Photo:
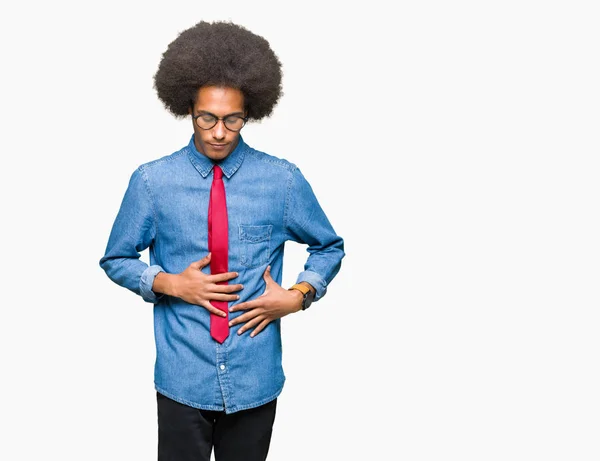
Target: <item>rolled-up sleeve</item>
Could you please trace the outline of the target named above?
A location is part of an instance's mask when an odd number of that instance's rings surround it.
[[[342,260],[345,255],[343,239],[337,234],[319,203],[310,185],[297,167],[292,172],[289,180],[286,200],[285,223],[286,230],[291,240],[308,245],[307,250],[309,254],[303,270],[299,275],[296,282],[308,282],[316,289],[315,302],[326,294],[327,287],[340,270]]]
[[[153,243],[157,229],[156,218],[151,193],[142,166],[133,172],[116,218],[113,224],[104,255],[99,262],[100,266],[112,281],[141,296],[146,302],[155,303],[163,296],[155,294],[152,290],[152,285],[157,274],[164,270],[156,264],[151,266],[140,260],[140,252],[150,247]]]

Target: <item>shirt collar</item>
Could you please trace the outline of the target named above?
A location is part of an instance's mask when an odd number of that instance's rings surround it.
[[[224,174],[229,179],[236,172],[242,163],[248,147],[241,135],[238,138],[238,143],[234,150],[224,159],[218,163]],[[189,158],[191,162],[201,175],[205,178],[210,174],[215,163],[216,163],[197,150],[194,141],[194,135],[192,135],[187,148]]]

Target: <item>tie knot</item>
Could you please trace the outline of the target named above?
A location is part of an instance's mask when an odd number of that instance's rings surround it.
[[[222,179],[223,174],[222,170],[218,165],[214,165],[213,170],[213,178],[216,179]]]

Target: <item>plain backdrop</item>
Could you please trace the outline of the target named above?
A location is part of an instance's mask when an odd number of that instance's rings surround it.
[[[151,305],[110,281],[98,265],[131,173],[140,164],[178,150],[190,140],[191,121],[174,119],[158,101],[151,81],[165,48],[180,32],[202,20],[233,20],[267,39],[282,62],[284,95],[270,118],[243,128],[249,145],[296,163],[307,177],[337,232],[345,239],[347,256],[327,295],[306,312],[282,319],[286,385],[280,396],[269,461],[313,460],[492,461],[600,460],[599,284],[600,111],[599,14],[594,1],[458,1],[372,2],[115,2],[22,2],[3,5],[0,20],[2,261],[0,458],[7,460],[156,460],[157,428],[153,373],[155,355]],[[291,285],[308,255],[301,245],[288,246],[283,284]]]

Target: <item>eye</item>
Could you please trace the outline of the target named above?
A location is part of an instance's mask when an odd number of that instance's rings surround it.
[[[224,123],[228,126],[233,128],[240,127],[243,125],[243,118],[238,116],[230,116],[225,118]]]
[[[202,122],[207,123],[207,124],[215,122],[216,120],[214,116],[207,114],[203,114],[205,115],[201,115],[199,118]]]

